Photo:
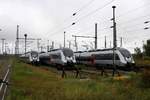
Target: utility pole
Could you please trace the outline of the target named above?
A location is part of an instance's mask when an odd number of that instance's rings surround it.
[[[52,49],[54,49],[54,41],[52,41]]]
[[[4,38],[0,39],[2,40],[2,54],[4,54],[4,47],[5,39]]]
[[[27,34],[24,34],[25,38],[25,57],[26,55],[26,46],[27,38]]]
[[[116,27],[115,14],[115,10],[116,6],[112,6],[113,10],[113,44],[115,49],[117,46],[117,40]]]
[[[71,41],[67,41],[69,42],[69,49],[71,49]]]
[[[75,43],[76,51],[78,51],[77,40],[77,36],[72,35],[74,36],[72,37],[75,37]]]
[[[97,23],[95,23],[95,49],[97,49]]]
[[[9,43],[5,43],[5,54],[7,54],[7,44]]]
[[[77,41],[77,37],[75,35],[75,43],[76,51],[78,51]]]
[[[15,54],[19,54],[19,25],[17,25],[17,26],[16,39],[16,43]]]
[[[37,47],[39,53],[40,45],[40,40],[42,39],[37,39]]]
[[[65,34],[66,32],[64,30],[64,49],[65,47],[65,43],[66,45],[65,40]]]
[[[115,54],[116,56],[115,51],[117,46],[117,42],[116,37],[117,37],[116,32],[116,27],[115,14],[115,10],[116,6],[112,6],[113,10],[113,20],[112,18],[113,22],[113,72],[112,76],[114,76],[116,71],[117,71],[116,66],[116,57]]]
[[[111,47],[111,40],[110,42],[110,49]]]
[[[46,42],[48,42],[47,45],[47,53],[49,50],[49,40]]]
[[[105,48],[107,48],[106,36],[105,37]]]
[[[82,36],[72,35],[72,37],[75,37],[75,42],[76,52],[78,50],[77,41],[77,37],[86,38],[94,38],[96,37],[88,36]]]
[[[122,37],[120,37],[120,47],[122,47],[123,41]]]
[[[43,46],[41,46],[41,53],[43,50]]]
[[[59,45],[60,49],[62,49],[62,45],[60,43]]]

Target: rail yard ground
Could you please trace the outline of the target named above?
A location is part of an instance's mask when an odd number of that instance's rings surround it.
[[[86,78],[81,79],[70,76],[65,78],[61,78],[61,75],[52,71],[47,68],[40,66],[35,66],[27,64],[21,62],[15,58],[12,58],[12,68],[11,77],[6,100],[150,100],[150,71],[148,67],[146,71],[145,71],[141,73],[137,73],[133,72],[128,73],[127,77],[122,76],[120,77],[102,76],[98,75],[94,77],[93,76]]]

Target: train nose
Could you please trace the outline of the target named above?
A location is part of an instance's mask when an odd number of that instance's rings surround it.
[[[66,57],[67,62],[72,62],[72,57]]]
[[[32,57],[33,61],[37,61],[38,59],[38,57]]]
[[[131,57],[127,57],[125,58],[127,62],[132,62],[132,61]]]

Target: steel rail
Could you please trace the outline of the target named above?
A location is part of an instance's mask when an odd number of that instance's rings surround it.
[[[3,79],[2,79],[2,82],[0,86],[0,93],[2,90],[5,83],[5,88],[4,87],[3,94],[2,94],[2,97],[1,100],[4,100],[7,89],[8,87],[8,79],[7,78],[8,78],[8,75],[10,71],[10,67],[11,65],[8,65],[8,68],[6,73]],[[6,81],[7,80],[7,81]]]

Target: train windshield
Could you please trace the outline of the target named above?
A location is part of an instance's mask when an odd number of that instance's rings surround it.
[[[127,50],[125,49],[121,49],[119,50],[123,56],[128,58],[131,57],[131,53]]]
[[[38,55],[38,53],[36,52],[31,52],[31,56],[33,57],[37,57]]]
[[[64,47],[63,52],[64,56],[69,57],[73,56],[73,51],[71,49],[65,48]]]

